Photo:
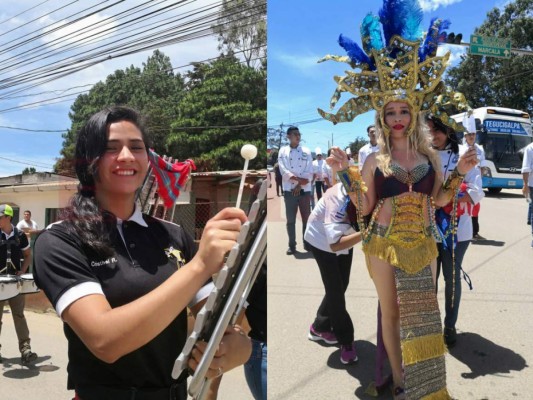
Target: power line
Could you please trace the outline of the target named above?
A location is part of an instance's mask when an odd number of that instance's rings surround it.
[[[23,110],[31,108],[35,108],[44,105],[55,104],[71,100],[72,99],[50,103],[51,101],[71,96],[82,94],[87,92],[91,90],[85,90],[80,92],[70,93],[65,95],[47,99],[42,100],[31,103],[24,104],[9,108],[5,109],[0,109],[0,113],[10,112],[19,110]],[[192,63],[186,64],[181,66],[158,72],[158,73],[163,74],[170,72],[174,70],[189,67],[197,63],[196,61]],[[198,62],[203,63],[214,60],[218,59],[218,57],[214,57]],[[143,79],[143,76],[133,77],[128,77],[134,80]],[[250,61],[255,61],[265,59],[265,57],[260,57]],[[69,88],[64,90],[64,92],[74,88],[82,87],[86,85]],[[243,64],[244,60],[239,63]],[[89,85],[94,86],[94,83]],[[4,98],[5,97],[0,97],[0,99]],[[126,81],[129,79],[125,79]]]
[[[98,47],[103,47],[108,46],[108,48],[96,51],[92,49],[89,54],[72,61],[72,56],[62,61],[70,60],[68,63],[64,62],[58,65],[58,61],[27,71],[12,78],[2,79],[3,88],[11,87],[29,81],[37,81],[41,84],[73,73],[111,58],[115,58],[154,48],[211,35],[212,31],[211,26],[206,26],[206,23],[213,23],[216,13],[208,16],[213,19],[205,21],[199,20],[194,20],[185,24],[184,27],[194,22],[201,21],[194,26],[202,28],[195,32],[180,31],[178,25],[155,33],[155,38],[153,33],[149,33],[145,36],[140,38],[136,38],[125,43],[113,46],[103,45]],[[92,61],[91,59],[104,56],[105,57]],[[175,35],[180,33],[185,33],[182,37]],[[118,53],[111,55],[111,51],[118,51]],[[87,52],[77,53],[80,56]],[[146,30],[139,33],[146,33]]]
[[[35,8],[36,8],[41,5],[51,0],[46,0],[34,6],[29,8],[29,9],[23,11],[18,14],[15,15],[5,20],[0,22],[0,25],[13,19]]]
[[[0,156],[0,159],[8,161],[26,165],[34,166],[42,168],[46,168],[53,167],[53,165],[52,164],[48,164],[40,163],[33,161],[29,161],[23,160],[21,161],[8,158]]]
[[[52,130],[34,129],[22,128],[6,126],[0,126],[0,128],[14,130],[26,131],[33,132],[41,132],[60,133],[67,132],[67,130]]]
[[[52,11],[46,14],[27,22],[1,34],[0,33],[0,37],[23,27],[49,15],[55,12],[65,8],[79,1],[80,0],[74,0],[74,1]],[[109,0],[104,0],[107,1]]]

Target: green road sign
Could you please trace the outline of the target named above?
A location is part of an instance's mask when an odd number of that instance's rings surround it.
[[[509,58],[511,54],[511,43],[509,39],[498,38],[492,37],[485,37],[477,35],[471,35],[470,42],[470,55],[477,55],[495,57]]]

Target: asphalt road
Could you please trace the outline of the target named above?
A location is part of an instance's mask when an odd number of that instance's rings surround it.
[[[533,254],[531,228],[526,225],[527,204],[518,190],[505,191],[496,197],[486,197],[482,202],[480,217],[480,234],[487,239],[474,242],[468,247],[463,266],[474,283],[472,292],[463,283],[463,293],[458,323],[458,342],[446,357],[448,388],[453,398],[463,400],[489,400],[533,399],[533,374],[528,366],[533,358],[533,289]],[[354,323],[359,360],[355,365],[345,366],[339,362],[340,352],[338,347],[318,344],[307,339],[308,330],[324,292],[317,265],[311,255],[303,250],[301,228],[297,226],[298,253],[294,256],[286,256],[287,243],[283,200],[275,195],[275,187],[269,190],[268,256],[269,264],[268,290],[269,340],[269,399],[276,400],[373,399],[364,393],[374,374],[375,360],[377,295],[366,268],[360,245],[355,248],[350,283],[346,296],[348,310]],[[443,281],[441,276],[439,296],[440,307],[443,311]],[[391,393],[384,393],[378,399],[392,399]]]
[[[533,399],[533,375],[528,365],[533,357],[533,289],[533,253],[530,228],[525,224],[527,204],[518,191],[507,191],[496,197],[488,197],[483,200],[480,217],[481,233],[487,240],[473,242],[466,253],[464,267],[473,282],[474,290],[470,291],[464,286],[458,326],[459,338],[457,344],[446,357],[448,386],[453,398],[463,400],[496,400]],[[303,251],[301,236],[298,228],[298,253],[294,256],[286,256],[287,240],[282,199],[275,196],[275,188],[270,188],[269,195],[268,259],[269,263],[268,289],[269,331],[269,399],[276,400],[372,399],[364,391],[373,378],[375,351],[375,339],[377,296],[367,272],[359,244],[355,249],[350,286],[347,293],[347,306],[354,322],[359,362],[346,367],[339,362],[339,349],[334,346],[322,346],[307,339],[307,332],[324,292],[317,266],[311,255]],[[10,313],[6,306],[1,337],[3,361],[0,377],[0,400],[45,400],[72,399],[72,393],[66,390],[67,351],[61,321],[53,314],[27,313],[34,349],[40,356],[32,367],[21,366]],[[242,368],[226,373],[219,394],[221,400],[252,400],[245,382]],[[443,293],[441,288],[439,298],[442,310]],[[388,392],[378,399],[392,398]]]

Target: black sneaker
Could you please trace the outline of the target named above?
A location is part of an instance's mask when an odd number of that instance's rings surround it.
[[[34,362],[37,358],[37,354],[31,351],[31,348],[27,347],[23,349],[21,353],[21,360],[22,364],[28,364]]]
[[[286,252],[287,255],[293,255],[295,252],[295,248],[293,247],[289,247],[287,251]]]
[[[445,327],[444,330],[444,338],[445,342],[448,347],[453,347],[457,340],[456,328],[449,328]]]

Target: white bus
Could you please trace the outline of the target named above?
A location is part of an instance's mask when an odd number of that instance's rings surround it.
[[[523,184],[521,169],[524,148],[533,141],[531,120],[529,114],[523,111],[500,107],[483,107],[472,110],[476,123],[476,142],[484,147],[486,162],[481,166],[483,186],[491,193],[498,193],[504,188],[522,188]],[[463,121],[464,113],[452,116],[458,123]]]

